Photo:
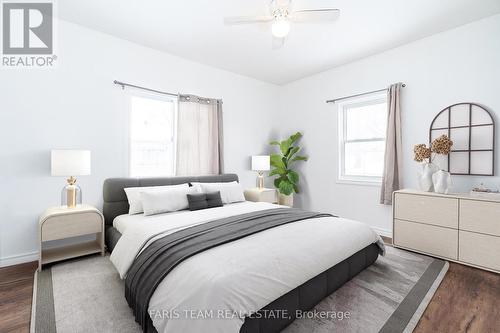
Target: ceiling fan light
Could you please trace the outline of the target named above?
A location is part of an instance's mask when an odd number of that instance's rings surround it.
[[[272,33],[275,37],[280,38],[286,37],[288,34],[290,30],[290,24],[286,19],[280,18],[276,18],[272,24]]]

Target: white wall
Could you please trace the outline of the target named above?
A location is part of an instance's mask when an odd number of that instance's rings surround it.
[[[459,102],[476,102],[484,105],[495,114],[498,123],[500,115],[500,93],[498,81],[500,77],[500,14],[425,39],[288,84],[282,88],[280,109],[281,115],[279,124],[283,134],[298,130],[304,131],[303,143],[311,159],[302,167],[304,181],[302,185],[303,193],[299,198],[301,205],[314,210],[329,211],[342,216],[362,221],[388,233],[392,227],[391,218],[391,208],[379,205],[379,187],[347,185],[336,183],[337,165],[337,128],[336,105],[324,103],[329,99],[380,89],[398,81],[406,83],[402,97],[404,164],[405,187],[416,187],[417,164],[413,160],[413,144],[428,142],[428,127],[436,113],[447,106]],[[453,176],[456,191],[466,191],[480,182],[500,188],[500,177],[489,177]]]
[[[50,149],[90,149],[92,153],[92,175],[80,178],[84,201],[99,207],[102,201],[102,183],[105,178],[127,176],[127,92],[112,84],[114,79],[167,91],[197,94],[203,96],[223,99],[226,167],[226,171],[238,173],[245,186],[254,185],[255,175],[250,170],[249,155],[263,153],[272,125],[268,119],[278,106],[276,97],[279,87],[235,74],[191,62],[72,24],[62,21],[58,25],[58,68],[50,70],[0,70],[0,266],[36,259],[38,217],[46,207],[60,204],[60,191],[65,182],[64,177],[50,177]]]

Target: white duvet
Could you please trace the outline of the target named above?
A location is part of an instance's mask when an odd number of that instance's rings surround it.
[[[219,246],[196,255],[184,261],[171,271],[155,291],[149,305],[149,313],[158,332],[239,332],[246,316],[257,311],[278,298],[372,243],[378,243],[383,250],[383,241],[367,224],[341,218],[325,217],[286,224]],[[123,279],[127,272],[143,245],[153,236],[159,233],[168,234],[187,227],[216,219],[249,212],[279,207],[268,203],[243,202],[222,207],[191,212],[185,211],[146,217],[140,215],[119,217],[113,222],[122,235],[111,255],[111,260]]]

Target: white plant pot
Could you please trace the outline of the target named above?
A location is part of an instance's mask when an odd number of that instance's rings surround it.
[[[432,163],[422,163],[421,168],[418,175],[418,182],[420,190],[428,192],[434,192],[433,179],[432,175],[440,169],[434,164]]]
[[[280,193],[278,195],[278,202],[281,206],[282,205],[290,207],[293,207],[293,193],[289,195],[285,195]]]
[[[442,170],[439,170],[432,175],[433,182],[433,186],[436,193],[447,194],[448,194],[449,190],[452,185],[452,182],[450,173],[446,171]]]

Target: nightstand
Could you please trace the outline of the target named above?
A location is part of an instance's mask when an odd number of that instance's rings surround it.
[[[275,189],[261,188],[263,189],[256,188],[253,188],[245,190],[244,194],[247,201],[260,202],[278,203],[277,193]]]
[[[95,253],[101,253],[103,256],[105,252],[104,241],[104,219],[102,213],[94,207],[87,205],[80,205],[74,208],[67,208],[66,206],[54,207],[47,209],[39,219],[39,270],[41,270],[43,264],[45,264]],[[90,235],[93,234],[97,235],[95,240],[68,245],[48,248],[44,249],[43,244],[49,241],[60,240],[79,236]]]

